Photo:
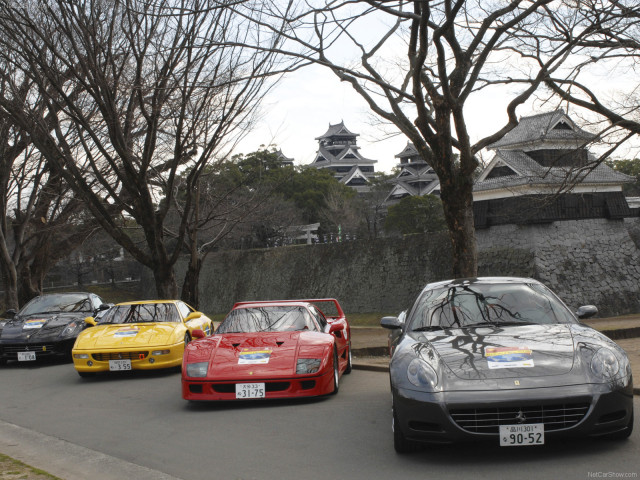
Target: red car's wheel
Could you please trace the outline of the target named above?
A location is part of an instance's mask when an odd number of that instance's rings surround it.
[[[351,373],[352,369],[352,355],[351,342],[349,341],[347,348],[348,349],[347,356],[347,365],[345,369],[344,373],[347,374]]]
[[[334,347],[333,364],[333,376],[334,384],[333,389],[331,393],[332,394],[334,395],[338,393],[339,389],[339,380],[340,374],[339,369],[339,365],[337,351]]]

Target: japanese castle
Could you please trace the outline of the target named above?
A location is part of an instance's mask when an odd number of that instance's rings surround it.
[[[329,169],[340,182],[359,191],[367,191],[370,178],[374,176],[374,165],[378,161],[365,158],[359,153],[356,137],[358,136],[347,129],[343,122],[335,125],[330,124],[326,133],[316,139],[320,144],[314,160],[310,166]]]
[[[474,212],[476,228],[482,228],[500,224],[515,223],[519,224],[544,223],[562,220],[594,218],[624,218],[632,215],[622,191],[622,185],[634,181],[631,177],[618,172],[600,162],[585,147],[595,139],[594,135],[578,127],[562,109],[551,112],[521,118],[518,124],[501,139],[488,147],[496,153],[474,184]]]
[[[404,150],[394,157],[400,159],[399,168],[399,173],[396,178],[391,180],[392,188],[384,203],[390,205],[396,203],[401,199],[408,196],[422,196],[427,194],[440,195],[440,186],[438,178],[435,172],[427,163],[418,152],[413,143],[408,142]]]

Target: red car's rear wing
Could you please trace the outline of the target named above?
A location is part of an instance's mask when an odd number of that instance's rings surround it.
[[[252,304],[282,303],[290,303],[303,302],[316,304],[329,303],[333,304],[335,313],[327,314],[324,309],[320,307],[320,309],[327,318],[332,319],[344,317],[345,315],[337,299],[331,298],[321,298],[319,299],[298,299],[280,300],[258,301],[250,301],[236,302],[233,307],[234,309],[238,306]]]

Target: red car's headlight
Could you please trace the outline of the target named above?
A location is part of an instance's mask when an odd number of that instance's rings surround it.
[[[306,374],[315,373],[319,370],[321,363],[321,359],[298,359],[296,367],[296,374]]]
[[[186,365],[186,370],[187,376],[192,377],[206,377],[208,369],[209,363],[207,362],[200,362],[196,363],[190,363]]]

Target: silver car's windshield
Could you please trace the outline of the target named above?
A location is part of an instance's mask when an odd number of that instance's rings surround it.
[[[32,300],[20,311],[20,315],[31,315],[39,313],[77,312],[92,312],[92,305],[89,297],[85,294],[70,293],[68,294],[57,294],[45,295],[37,297]]]
[[[412,310],[409,328],[414,331],[487,325],[575,323],[575,318],[562,302],[542,284],[508,283],[501,284],[489,283],[470,283],[448,286],[423,292]]]

